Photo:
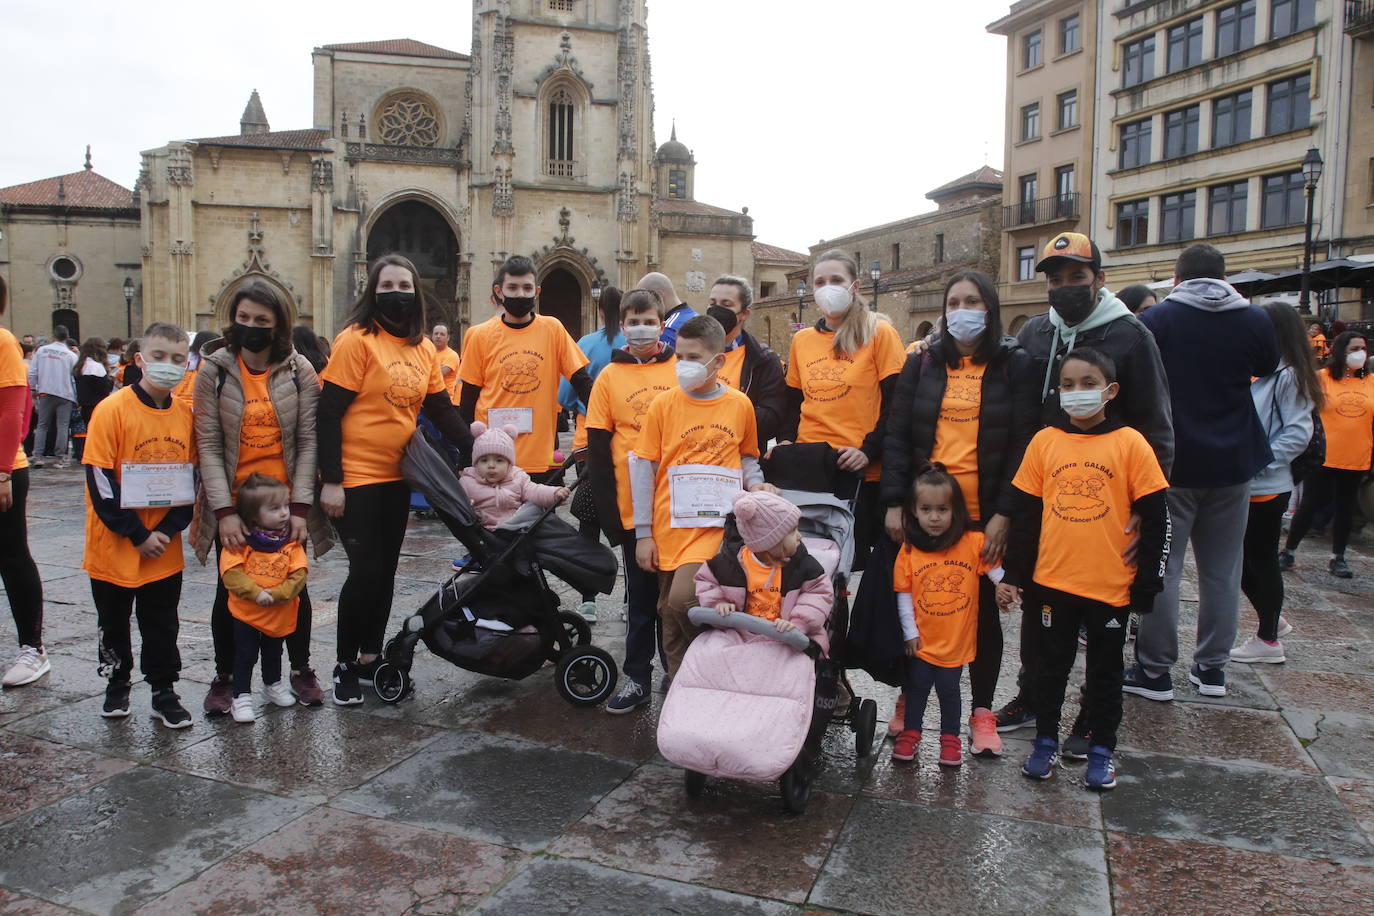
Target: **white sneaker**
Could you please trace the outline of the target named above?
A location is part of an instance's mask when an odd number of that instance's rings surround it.
[[[1278,619],[1277,638],[1281,638],[1292,633],[1294,628],[1291,623],[1281,614]]]
[[[51,666],[44,650],[28,646],[21,646],[20,655],[6,670],[0,683],[5,687],[17,687],[32,683],[50,672]]]
[[[230,711],[231,717],[236,723],[245,724],[254,722],[256,718],[256,712],[251,694],[241,694],[233,698]]]
[[[1245,663],[1282,663],[1286,661],[1285,651],[1281,643],[1277,641],[1272,645],[1262,640],[1257,636],[1251,636],[1243,645],[1232,650],[1230,657],[1230,661]]]
[[[285,680],[280,680],[273,684],[264,684],[264,697],[275,706],[284,707],[290,707],[297,704],[297,698],[291,691]]]
[[[596,601],[584,601],[579,605],[578,612],[581,616],[589,622],[594,623],[598,621]]]
[[[65,458],[60,458],[55,463],[54,467],[57,469],[67,469],[71,466],[69,460]]]

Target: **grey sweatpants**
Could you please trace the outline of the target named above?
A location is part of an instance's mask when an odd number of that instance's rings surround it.
[[[1157,596],[1151,613],[1141,617],[1136,644],[1136,659],[1147,675],[1155,678],[1168,671],[1178,659],[1178,631],[1180,587],[1187,545],[1191,544],[1197,565],[1199,600],[1195,662],[1204,669],[1222,668],[1228,661],[1237,632],[1244,535],[1248,517],[1250,486],[1247,482],[1230,487],[1209,489],[1171,488],[1168,492],[1172,542],[1163,591]]]

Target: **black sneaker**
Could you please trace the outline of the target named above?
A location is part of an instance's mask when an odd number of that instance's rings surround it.
[[[174,689],[169,687],[155,692],[152,699],[152,717],[160,722],[164,727],[175,730],[190,727],[193,723],[191,715],[182,705]]]
[[[1345,560],[1344,557],[1335,557],[1329,561],[1329,571],[1331,575],[1344,579],[1349,579],[1353,578],[1353,574]]]
[[[1226,681],[1224,669],[1219,668],[1211,669],[1203,669],[1198,664],[1194,664],[1188,676],[1191,683],[1196,686],[1201,695],[1212,697],[1226,697]]]
[[[103,718],[123,718],[128,716],[130,711],[130,700],[131,684],[126,681],[112,681],[107,684],[105,698],[101,714]]]
[[[997,732],[1011,731],[1035,723],[1037,717],[1019,693],[1001,709],[996,712]]]
[[[363,703],[363,695],[359,677],[349,664],[337,664],[333,672],[333,701],[336,705],[343,706],[358,705]]]
[[[1074,760],[1086,760],[1088,756],[1090,740],[1088,733],[1086,709],[1081,708],[1073,724],[1070,735],[1062,745],[1061,757]]]
[[[349,667],[356,675],[360,685],[370,687],[374,684],[374,677],[376,669],[382,664],[382,660],[380,656],[367,663],[356,662],[349,665]]]
[[[605,711],[612,714],[624,714],[629,713],[651,702],[652,698],[647,684],[639,682],[632,678],[627,677],[622,681],[620,689],[605,703]]]
[[[1122,691],[1157,701],[1171,701],[1174,697],[1171,675],[1168,671],[1157,677],[1150,677],[1138,664],[1126,669],[1123,676]]]
[[[1289,571],[1295,569],[1295,559],[1293,551],[1285,549],[1279,551],[1278,558],[1278,566],[1281,571]]]

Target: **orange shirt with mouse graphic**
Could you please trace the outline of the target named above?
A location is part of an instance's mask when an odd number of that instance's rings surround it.
[[[1034,580],[1044,586],[1119,608],[1129,605],[1129,589],[1134,580],[1134,570],[1121,558],[1130,538],[1126,531],[1134,501],[1169,487],[1151,447],[1135,428],[1123,427],[1100,434],[1072,433],[1053,427],[1043,429],[1033,437],[1012,483],[1017,489],[1043,500],[1042,523]]]
[[[989,571],[981,556],[985,536],[980,532],[968,531],[958,542],[942,552],[924,552],[905,542],[894,564],[893,577],[894,592],[911,594],[915,619],[921,642],[916,656],[937,667],[954,668],[971,662],[975,658],[980,576]]]
[[[1325,434],[1326,450],[1323,465],[1332,469],[1367,470],[1371,468],[1371,454],[1374,450],[1374,376],[1348,377],[1338,380],[1333,379],[1328,371],[1319,372],[1326,404],[1320,414]]]
[[[219,566],[221,574],[238,567],[263,589],[270,591],[279,586],[292,574],[308,568],[308,557],[300,543],[294,541],[282,549],[274,552],[260,551],[246,545],[238,549],[226,548],[221,549]],[[294,632],[297,624],[299,597],[266,606],[239,597],[231,592],[228,599],[228,607],[233,617],[248,624],[269,637],[284,637]]]
[[[744,546],[739,553],[739,561],[745,573],[746,579],[746,606],[740,609],[753,616],[776,622],[781,617],[782,603],[779,568],[762,563],[750,549]]]
[[[931,460],[942,463],[959,484],[971,518],[981,520],[978,488],[977,440],[980,426],[982,384],[986,365],[974,363],[971,357],[961,357],[959,368],[947,370],[947,380],[937,422]]]
[[[234,495],[251,474],[258,473],[275,479],[289,487],[292,483],[285,464],[280,425],[267,385],[268,372],[253,373],[239,357],[239,365],[244,401],[239,440],[239,451],[232,491]]]
[[[721,396],[705,400],[691,398],[677,386],[654,399],[650,405],[634,450],[638,459],[659,462],[655,477],[652,533],[658,550],[660,571],[671,571],[687,564],[705,562],[715,555],[723,538],[724,527],[671,528],[669,469],[679,465],[712,465],[723,468],[742,469],[742,456],[758,457],[756,422],[752,404],[744,394],[727,387]]]
[[[28,386],[27,375],[27,368],[23,360],[22,346],[8,329],[0,327],[0,388]],[[21,440],[11,470],[19,470],[29,467]]]
[[[122,482],[124,464],[171,464],[197,461],[192,432],[192,410],[181,400],[173,396],[165,409],[152,408],[141,402],[132,386],[109,395],[90,419],[82,463],[112,471],[116,482]],[[91,578],[131,589],[176,574],[184,569],[181,533],[173,535],[159,558],[144,559],[130,539],[111,531],[94,511],[87,492],[84,567]],[[151,531],[167,516],[168,507],[134,509],[144,527]]]
[[[880,319],[870,342],[851,355],[836,354],[832,348],[834,333],[810,327],[793,335],[789,354],[786,384],[804,392],[797,438],[798,443],[825,442],[835,448],[862,446],[865,438],[877,424],[881,408],[880,382],[900,373],[906,358],[899,335],[889,322]],[[865,480],[878,480],[881,473],[880,462],[873,461],[866,467]]]
[[[345,488],[401,480],[400,460],[413,434],[424,397],[446,390],[432,342],[424,338],[416,346],[383,330],[371,335],[355,325],[346,326],[335,338],[330,359],[320,379],[356,393],[342,420],[342,460]]]
[[[611,446],[616,482],[617,503],[622,524],[627,531],[635,528],[628,454],[636,448],[642,425],[652,402],[661,394],[677,387],[675,357],[662,362],[636,363],[610,363],[599,374],[594,384],[585,419],[586,428],[606,431],[612,433]]]
[[[518,435],[515,442],[516,464],[532,475],[550,469],[556,440],[555,423],[559,406],[557,397],[560,378],[569,378],[590,362],[560,322],[550,316],[536,315],[531,322],[518,328],[507,325],[500,314],[470,329],[464,336],[461,367],[461,381],[482,388],[477,404],[475,419],[489,424],[488,413],[492,408],[514,408],[531,410],[530,432]]]

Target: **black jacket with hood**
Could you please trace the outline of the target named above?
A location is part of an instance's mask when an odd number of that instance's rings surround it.
[[[740,382],[740,389],[750,400],[754,407],[760,455],[767,451],[769,441],[779,435],[785,404],[786,380],[777,354],[744,330],[740,335],[741,344],[745,350]]]

